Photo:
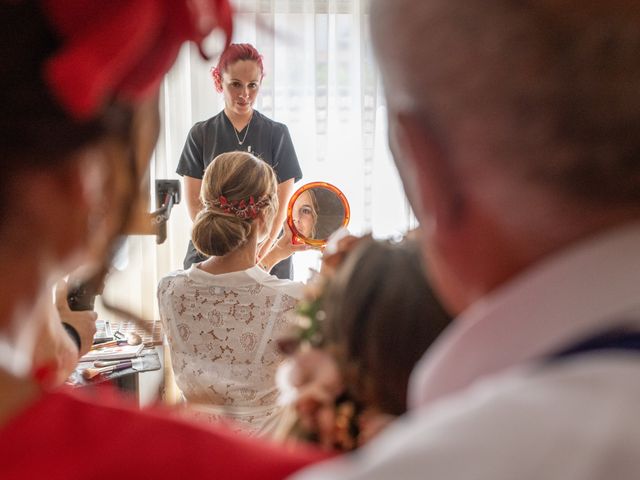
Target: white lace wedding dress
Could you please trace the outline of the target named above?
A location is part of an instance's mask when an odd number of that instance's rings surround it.
[[[232,427],[251,435],[268,435],[273,433],[283,412],[282,407],[278,405],[278,393],[275,383],[275,371],[283,358],[277,349],[276,340],[286,329],[290,320],[289,312],[294,309],[302,294],[302,284],[273,277],[257,266],[243,271],[216,275],[204,272],[195,265],[188,270],[171,273],[161,280],[158,287],[158,298],[161,317],[169,343],[176,382],[188,403],[200,418],[213,422],[230,419]]]

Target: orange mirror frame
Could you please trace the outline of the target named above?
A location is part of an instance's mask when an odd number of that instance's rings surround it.
[[[342,204],[344,211],[344,216],[341,224],[336,229],[347,226],[350,219],[350,206],[344,194],[335,186],[326,182],[311,182],[300,187],[292,196],[289,201],[287,211],[287,223],[293,235],[292,241],[299,244],[304,243],[311,246],[320,247],[324,246],[328,242],[326,238],[322,239],[310,238],[299,232],[294,223],[293,216],[294,205],[297,199],[305,192],[314,188],[323,188],[332,192]]]

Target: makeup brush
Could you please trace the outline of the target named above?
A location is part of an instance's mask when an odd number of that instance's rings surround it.
[[[128,360],[122,362],[115,365],[111,365],[99,368],[88,368],[82,371],[82,377],[88,380],[91,379],[100,374],[112,373],[112,372],[132,367],[132,360]]]
[[[116,360],[98,361],[94,361],[93,366],[94,367],[99,368],[111,366],[116,365],[123,362],[125,360],[123,359],[118,359]]]
[[[92,348],[92,350],[115,346],[120,345],[140,345],[142,342],[142,337],[135,333],[131,332],[126,335],[126,339],[122,340],[114,340],[94,345]]]

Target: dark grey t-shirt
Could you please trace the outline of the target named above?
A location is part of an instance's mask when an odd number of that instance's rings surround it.
[[[201,179],[207,166],[218,154],[234,151],[249,151],[273,167],[280,183],[293,178],[296,182],[303,177],[288,129],[285,125],[274,121],[254,110],[251,122],[236,136],[233,125],[223,111],[208,120],[196,123],[189,132],[176,172],[181,175]],[[242,145],[238,143],[238,138],[242,141]]]
[[[217,155],[233,151],[249,151],[273,167],[279,183],[292,179],[297,182],[303,176],[287,126],[274,121],[254,110],[250,123],[241,131],[236,134],[230,120],[223,111],[207,120],[196,123],[190,130],[176,171],[179,175],[202,179],[206,168]],[[193,245],[190,241],[183,268],[188,269],[193,263],[201,262],[206,258],[196,251]],[[287,259],[274,267],[271,272],[281,278],[292,278],[291,261]]]

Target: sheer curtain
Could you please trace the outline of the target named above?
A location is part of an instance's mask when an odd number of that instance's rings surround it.
[[[333,183],[344,192],[350,203],[352,216],[349,228],[355,234],[370,232],[379,237],[396,236],[415,225],[387,146],[385,105],[369,37],[367,0],[237,0],[233,42],[252,43],[264,56],[265,76],[255,108],[272,119],[287,124],[304,174],[301,184],[321,180]],[[152,186],[154,178],[178,178],[175,169],[188,132],[193,123],[213,116],[223,108],[222,96],[215,91],[209,72],[213,62],[203,62],[195,46],[184,46],[176,63],[164,81],[161,94],[162,131],[151,168]],[[168,228],[168,241],[155,249],[151,238],[134,239],[128,242],[129,280],[128,298],[123,300],[147,315],[154,315],[156,281],[169,271],[181,268],[190,233],[191,223],[183,202],[174,208]],[[295,255],[296,278],[304,278],[307,267],[317,261],[313,253]],[[207,46],[208,52],[220,52],[220,38],[211,38]],[[122,290],[122,279],[116,290]]]

